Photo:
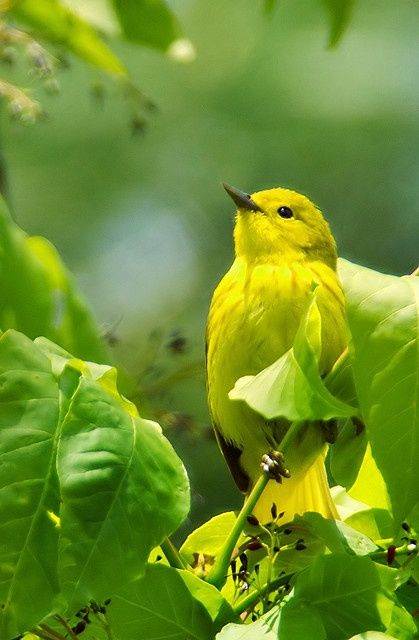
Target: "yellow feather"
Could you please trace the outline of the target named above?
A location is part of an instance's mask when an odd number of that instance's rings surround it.
[[[251,410],[245,403],[230,400],[227,395],[238,379],[247,375],[255,375],[278,359],[292,344],[314,282],[318,284],[317,302],[322,320],[322,349],[320,368],[323,373],[328,371],[346,346],[343,294],[336,275],[336,252],[334,239],[322,214],[308,199],[298,193],[283,189],[273,189],[252,194],[251,200],[259,210],[254,212],[247,207],[238,209],[234,235],[236,256],[232,265],[215,290],[210,309],[207,328],[207,378],[209,407],[224,454],[231,446],[232,462],[251,480],[248,490],[259,475],[261,457],[273,447],[266,437],[269,428],[261,416]],[[256,510],[262,520],[268,520],[272,502],[276,502],[279,511],[286,511],[286,517],[309,510],[316,510],[327,517],[336,516],[327,484],[322,454],[302,477],[287,480],[281,485],[270,482]],[[290,209],[293,217],[284,218],[278,212],[283,207]]]

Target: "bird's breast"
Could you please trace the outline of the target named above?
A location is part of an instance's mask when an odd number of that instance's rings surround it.
[[[227,423],[232,420],[233,404],[238,405],[228,399],[228,394],[239,377],[255,374],[271,364],[291,347],[314,282],[320,284],[317,299],[322,319],[322,339],[323,347],[321,368],[330,368],[345,347],[344,302],[340,286],[333,270],[320,263],[308,266],[302,263],[264,264],[250,266],[243,260],[236,260],[215,290],[209,314],[207,330],[207,373],[209,400],[212,413],[226,431],[230,430]]]

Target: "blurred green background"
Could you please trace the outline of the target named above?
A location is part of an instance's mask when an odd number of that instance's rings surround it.
[[[10,198],[15,219],[28,233],[44,235],[56,245],[94,310],[103,331],[111,341],[114,360],[121,367],[124,383],[145,416],[158,416],[187,467],[193,488],[193,506],[187,529],[215,513],[237,506],[241,500],[210,434],[203,371],[205,317],[213,287],[231,262],[233,210],[220,185],[222,179],[248,191],[282,185],[306,193],[326,212],[338,242],[340,255],[377,269],[403,275],[416,267],[419,230],[418,122],[418,3],[375,0],[357,3],[348,29],[337,49],[327,50],[328,24],[319,0],[281,1],[271,15],[266,15],[262,3],[246,0],[240,2],[181,0],[171,3],[196,49],[196,60],[184,65],[158,53],[127,44],[115,46],[139,87],[157,103],[157,111],[149,115],[145,135],[131,137],[127,104],[109,81],[102,107],[93,101],[89,86],[97,76],[75,60],[70,69],[60,74],[60,95],[41,99],[51,115],[48,121],[29,128],[3,121],[1,143],[8,172]]]

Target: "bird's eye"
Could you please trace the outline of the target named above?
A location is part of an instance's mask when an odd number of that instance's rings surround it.
[[[277,211],[280,216],[288,219],[293,217],[293,212],[289,207],[285,206],[280,206]]]

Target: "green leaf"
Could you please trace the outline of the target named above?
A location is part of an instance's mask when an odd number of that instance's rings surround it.
[[[139,417],[135,407],[119,394],[116,387],[116,371],[108,367],[88,368],[73,360],[69,360],[60,378],[62,413],[60,443],[57,454],[57,465],[62,501],[61,507],[60,580],[70,609],[75,609],[92,598],[100,601],[108,596],[117,585],[126,583],[141,572],[151,551],[167,535],[177,528],[189,512],[189,488],[184,468],[157,424]]]
[[[396,594],[397,598],[405,609],[413,616],[416,623],[417,629],[419,634],[418,605],[419,607],[419,585],[412,581],[407,582],[397,589]]]
[[[367,536],[354,529],[344,522],[327,519],[317,513],[312,512],[308,512],[301,516],[297,516],[293,521],[299,529],[307,530],[312,535],[323,541],[331,552],[340,553],[345,552],[360,555],[366,555],[374,551],[378,548]],[[305,535],[301,534],[302,538]]]
[[[188,563],[193,564],[196,554],[204,554],[215,558],[224,544],[227,536],[234,525],[236,520],[236,515],[233,511],[219,514],[208,521],[196,529],[187,537],[180,550],[182,555]],[[242,536],[238,542],[239,545],[243,541],[244,537]]]
[[[394,530],[394,524],[393,519],[389,511],[384,509],[373,508],[360,511],[355,513],[345,520],[345,523],[358,531],[363,533],[371,539],[376,541],[388,539],[392,537]]]
[[[333,395],[346,403],[356,407],[357,405],[357,396],[353,371],[351,355],[348,349],[345,349],[332,368],[332,370],[326,375],[325,383],[329,392]]]
[[[216,640],[278,640],[279,618],[279,608],[276,607],[260,618],[255,622],[250,624],[229,624],[224,627],[220,633],[216,636]]]
[[[326,544],[324,538],[311,530],[309,526],[305,526],[303,532],[297,528],[293,529],[292,534],[284,535],[280,538],[280,545],[287,545],[275,557],[273,567],[275,576],[279,576],[283,572],[289,574],[300,571],[310,565],[317,556],[326,552]],[[260,571],[261,579],[267,577],[268,567],[268,559],[260,563]],[[306,549],[302,551],[295,550],[296,541],[303,538]],[[298,516],[293,520],[298,523]],[[266,571],[265,575],[262,573]]]
[[[189,572],[181,571],[161,565],[155,564],[147,567],[144,577],[124,587],[113,599],[109,611],[109,617],[112,628],[118,633],[118,637],[133,640],[161,640],[165,638],[187,638],[191,640],[212,640],[223,625],[235,619],[232,609],[215,588],[199,579]]]
[[[106,352],[99,334],[99,330],[86,304],[77,291],[70,275],[63,265],[54,247],[45,239],[38,237],[28,237],[11,219],[4,203],[0,198],[0,287],[2,294],[0,301],[0,328],[4,330],[10,328],[17,329],[32,339],[43,335],[58,343],[79,357],[99,361],[106,361]]]
[[[129,40],[139,44],[151,46],[166,51],[172,42],[181,37],[181,30],[177,19],[164,0],[113,0],[113,5],[125,37]]]
[[[14,331],[8,331],[0,337],[0,450],[3,464],[0,468],[1,511],[0,542],[0,600],[4,605],[0,612],[0,635],[7,640],[26,630],[57,609],[73,611],[92,599],[102,601],[117,589],[143,573],[149,552],[182,522],[189,509],[189,490],[186,474],[182,464],[156,424],[140,418],[134,406],[117,393],[115,369],[74,359],[63,350],[43,338],[34,342]],[[57,519],[53,514],[60,515],[60,526],[56,527]],[[59,592],[61,597],[54,603],[54,596]]]
[[[315,610],[310,609],[302,602],[292,600],[283,608],[276,607],[253,623],[244,625],[228,624],[216,638],[216,640],[305,640],[326,640],[325,631],[320,617]]]
[[[370,444],[368,443],[362,463],[355,482],[351,487],[348,492],[351,497],[371,507],[375,508],[390,509],[390,504],[386,484],[373,456],[371,450]]]
[[[278,632],[278,640],[307,640],[308,637],[311,640],[328,640],[321,617],[317,611],[313,608],[306,606],[305,602],[292,598],[281,610],[280,614]]]
[[[368,557],[352,556],[344,553],[318,557],[308,569],[303,571],[297,578],[294,590],[294,597],[290,600],[290,604],[296,600],[306,604],[307,608],[319,614],[326,633],[327,640],[344,640],[353,635],[373,629],[385,632],[397,616],[401,628],[408,629],[407,633],[414,634],[414,624],[405,610],[401,608],[392,594],[383,587],[380,574],[375,564]]]
[[[61,45],[86,62],[110,74],[117,75],[126,75],[126,69],[119,59],[104,42],[92,26],[59,0],[15,0],[12,6],[12,11],[16,18],[35,30],[40,37],[54,44]]]
[[[338,486],[331,487],[331,494],[335,505],[342,520],[345,520],[353,514],[363,510],[368,509],[368,505],[351,497],[343,487],[336,485]]]
[[[230,605],[220,592],[216,588],[195,576],[192,572],[186,571],[179,571],[183,580],[194,598],[202,603],[207,611],[210,615],[213,622],[214,629],[218,630],[228,622],[238,618]]]
[[[349,489],[355,482],[362,464],[365,454],[368,442],[367,434],[365,429],[359,433],[352,421],[348,418],[339,430],[337,441],[329,448],[330,471],[336,483]]]
[[[321,318],[316,302],[316,290],[314,290],[310,302],[302,319],[294,341],[293,347],[274,363],[255,376],[247,376],[239,379],[229,395],[231,399],[244,401],[253,409],[268,419],[284,417],[291,421],[304,421],[325,420],[356,415],[358,409],[341,401],[329,392],[320,375],[318,367],[318,360],[321,350]]]
[[[16,636],[37,622],[50,611],[54,597],[58,591],[57,566],[58,530],[47,512],[57,512],[59,507],[58,485],[55,468],[55,456],[57,443],[58,399],[58,388],[48,360],[30,340],[21,334],[11,331],[0,336],[0,451],[1,455],[0,478],[0,594],[0,637],[7,640]]]
[[[384,478],[391,501],[396,525],[400,523],[419,500],[419,484],[417,480],[417,469],[419,465],[419,414],[417,410],[419,391],[418,329],[419,315],[419,278],[411,276],[397,277],[383,274],[340,260],[340,274],[347,298],[348,318],[353,344],[353,366],[356,386],[363,418],[366,424],[373,456]]]
[[[337,45],[348,26],[352,13],[355,2],[355,0],[323,0],[324,3],[330,15],[330,24],[329,47],[333,47]]]

